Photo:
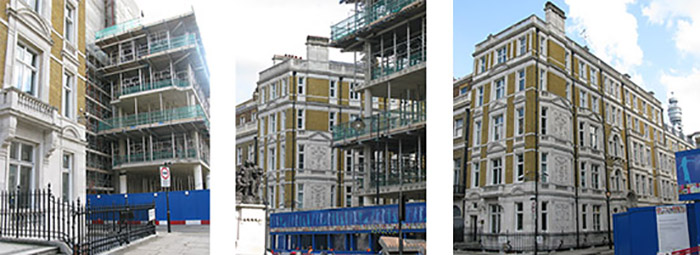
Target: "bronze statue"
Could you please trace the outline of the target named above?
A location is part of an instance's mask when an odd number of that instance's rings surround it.
[[[262,169],[258,167],[251,161],[247,161],[236,171],[236,203],[260,204],[261,202],[257,193],[262,182],[263,173]]]

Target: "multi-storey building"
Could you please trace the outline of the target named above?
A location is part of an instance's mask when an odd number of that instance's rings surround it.
[[[331,147],[333,128],[342,122],[360,115],[361,96],[352,89],[362,84],[363,78],[358,72],[359,68],[351,63],[338,62],[329,60],[328,38],[313,36],[308,36],[306,44],[307,52],[307,59],[291,55],[273,56],[273,66],[260,72],[254,100],[239,105],[237,115],[240,131],[237,151],[239,161],[257,159],[257,164],[266,172],[264,189],[261,193],[273,212],[318,209],[352,205],[352,200],[344,195],[352,192],[352,179],[346,168],[351,167],[352,156],[340,149]],[[251,134],[243,130],[256,129],[257,134]]]
[[[71,0],[59,1],[37,0],[0,0],[0,67],[0,144],[0,189],[27,191],[50,186],[54,195],[71,200],[85,196],[85,121],[83,117],[85,105],[85,5],[84,1]]]
[[[364,84],[354,88],[354,92],[363,93],[362,116],[341,121],[333,131],[333,146],[350,151],[355,155],[362,155],[362,161],[357,161],[358,187],[353,194],[365,204],[388,204],[397,203],[401,193],[409,200],[424,201],[426,193],[425,133],[426,57],[426,0],[402,1],[366,1],[341,1],[341,3],[355,4],[356,13],[331,27],[331,45],[346,52],[354,52],[362,57],[358,59],[364,74]]]
[[[190,12],[178,16],[142,25],[142,19],[135,19],[103,29],[96,33],[95,45],[104,53],[106,58],[103,65],[97,66],[97,72],[102,76],[100,81],[107,90],[109,97],[112,117],[102,119],[97,126],[98,135],[108,140],[112,157],[111,166],[120,193],[152,192],[160,190],[158,167],[165,164],[170,165],[172,179],[171,190],[208,189],[209,167],[209,118],[208,113],[209,73],[194,13]]]
[[[474,240],[487,234],[537,233],[545,238],[539,243],[540,249],[552,248],[559,244],[569,247],[606,243],[609,237],[610,215],[633,207],[677,202],[675,164],[671,164],[674,152],[690,148],[693,143],[684,136],[666,129],[662,118],[663,112],[661,102],[630,80],[630,76],[619,72],[565,35],[565,13],[549,2],[545,5],[546,21],[533,15],[478,43],[474,49],[474,73],[455,83],[455,140],[454,144],[455,184],[465,186],[466,190],[455,190],[455,210],[465,221],[465,234]],[[513,249],[532,249],[535,241],[533,234],[528,245]],[[483,242],[499,243],[493,238]]]
[[[86,75],[85,99],[86,115],[86,138],[88,142],[86,150],[86,187],[88,193],[112,193],[116,191],[114,174],[111,170],[111,148],[109,140],[105,137],[98,135],[99,122],[112,117],[111,96],[109,84],[103,82],[103,78],[98,69],[104,66],[107,61],[107,56],[95,44],[95,35],[105,28],[134,19],[138,18],[139,8],[133,0],[116,1],[112,0],[90,0],[85,2],[87,7],[85,36],[86,44]]]
[[[257,114],[258,104],[256,92],[252,98],[236,106],[236,169],[240,168],[244,162],[249,161],[256,163],[257,161],[256,155],[258,129]]]

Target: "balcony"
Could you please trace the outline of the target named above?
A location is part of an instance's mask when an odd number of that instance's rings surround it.
[[[375,21],[393,14],[400,12],[405,7],[415,2],[418,2],[422,0],[379,0],[370,7],[347,18],[332,26],[331,27],[331,40],[334,41],[340,40],[349,35],[353,34],[359,30],[369,25]]]
[[[95,40],[99,40],[106,37],[125,32],[141,25],[141,20],[139,19],[134,19],[129,21],[111,26],[96,32],[95,35]]]
[[[380,78],[385,77],[403,70],[420,64],[425,62],[427,53],[425,50],[423,50],[411,54],[410,57],[400,56],[392,66],[380,67],[376,67],[372,69],[371,78],[373,80]]]
[[[172,123],[172,122],[185,121],[189,119],[203,119],[207,127],[208,125],[208,118],[200,105],[194,105],[192,106],[188,106],[164,110],[162,111],[155,111],[129,115],[122,117],[118,117],[107,119],[99,124],[98,131],[100,132],[124,128],[129,129],[133,129],[139,126],[152,124],[159,125],[164,125]]]
[[[0,113],[8,111],[18,116],[36,123],[45,127],[50,127],[56,123],[59,117],[58,110],[54,107],[45,102],[14,87],[10,87],[5,89],[0,90]]]
[[[195,34],[186,34],[181,36],[173,37],[168,40],[166,39],[143,44],[130,46],[117,51],[112,51],[108,60],[108,63],[100,69],[110,72],[113,67],[121,64],[128,63],[145,58],[149,57],[152,55],[169,50],[189,46],[197,46],[199,42]],[[123,50],[125,52],[130,52],[130,54],[121,54]]]
[[[389,173],[380,173],[379,177],[378,179],[375,172],[371,173],[370,178],[370,188],[376,188],[377,184],[381,187],[395,186],[412,184],[424,182],[426,181],[426,174],[424,170],[420,170],[420,173],[418,168],[413,167],[404,170],[401,177],[398,171],[392,171]]]
[[[145,83],[140,85],[127,87],[122,87],[121,91],[115,91],[115,97],[137,93],[145,91],[154,90],[162,88],[171,87],[185,88],[190,85],[189,81],[180,79],[166,79],[164,80],[160,80],[158,81]]]
[[[198,153],[197,153],[196,149],[188,149],[186,150],[174,150],[154,151],[151,156],[151,153],[134,153],[126,155],[114,155],[112,160],[112,164],[115,168],[120,166],[124,164],[133,163],[137,163],[157,161],[167,160],[182,159],[201,159],[207,161],[203,156],[197,157]]]
[[[423,104],[418,107],[418,111],[399,111],[397,110],[387,111],[359,120],[364,123],[364,127],[360,129],[356,129],[351,125],[356,121],[353,121],[342,123],[333,127],[333,141],[335,142],[348,139],[356,139],[362,136],[368,135],[379,132],[390,132],[402,128],[406,128],[411,126],[420,124],[425,122],[426,118],[425,105]]]

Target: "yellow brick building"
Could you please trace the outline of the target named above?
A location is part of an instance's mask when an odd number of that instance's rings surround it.
[[[256,91],[253,99],[238,105],[237,110],[237,165],[247,160],[257,160],[257,164],[265,171],[265,184],[260,193],[273,211],[306,210],[350,206],[353,204],[352,192],[353,186],[352,168],[356,161],[361,160],[361,155],[331,147],[332,129],[341,122],[356,118],[360,113],[362,96],[358,93],[353,92],[353,88],[362,84],[363,79],[360,68],[348,63],[332,61],[328,59],[328,38],[307,36],[307,58],[303,58],[289,55],[274,55],[272,66],[260,72]]]
[[[565,35],[565,13],[551,3],[545,5],[546,17],[544,21],[533,15],[489,37],[475,46],[473,73],[455,83],[454,129],[455,217],[463,219],[466,243],[482,238],[487,234],[504,235],[508,233],[532,233],[536,231],[547,240],[560,240],[568,247],[607,243],[610,214],[625,211],[631,207],[671,203],[677,202],[674,152],[693,148],[692,141],[666,127],[662,120],[663,109],[660,101],[630,80],[630,76],[619,72]],[[549,247],[546,240],[540,249]],[[587,239],[583,244],[579,241],[583,236]]]
[[[65,198],[74,199],[85,196],[85,132],[83,115],[85,106],[85,2],[80,0],[0,0],[0,66],[0,78],[2,82],[0,89],[0,190],[15,189],[28,190],[47,187],[50,183],[54,193]]]

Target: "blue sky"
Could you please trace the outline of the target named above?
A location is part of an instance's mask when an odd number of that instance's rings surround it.
[[[561,8],[567,15],[566,25],[567,35],[582,45],[587,45],[593,53],[623,73],[629,73],[637,84],[648,90],[653,90],[666,109],[668,95],[673,90],[684,111],[683,125],[686,134],[700,130],[700,118],[695,118],[690,114],[692,109],[700,109],[700,66],[700,1],[682,0],[647,0],[643,1],[625,0],[598,1],[594,0],[556,0],[552,2]],[[471,73],[473,62],[472,53],[476,44],[482,41],[491,33],[497,33],[532,14],[544,19],[544,1],[527,0],[523,1],[475,1],[455,0],[453,10],[453,38],[454,50],[453,54],[454,76],[458,78]]]

